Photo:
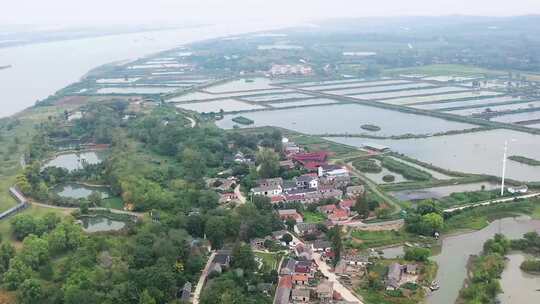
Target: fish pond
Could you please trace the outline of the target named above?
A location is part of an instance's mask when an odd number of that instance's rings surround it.
[[[380,136],[387,136],[409,134],[426,134],[474,128],[474,125],[446,120],[427,116],[412,114],[355,104],[337,104],[339,105],[318,106],[303,108],[245,113],[244,116],[254,121],[253,127],[270,126],[280,127],[308,134],[363,134],[368,132],[360,127],[366,124],[376,125],[382,129],[376,133]],[[224,119],[215,123],[220,127],[226,129],[232,129],[235,123],[231,120],[235,115],[225,115]]]
[[[50,167],[57,167],[64,168],[70,171],[81,169],[83,168],[83,164],[96,164],[100,163],[105,159],[107,151],[88,151],[90,152],[72,153],[60,154],[50,160],[46,162],[43,168]]]
[[[90,233],[97,232],[117,231],[123,229],[126,225],[125,221],[113,220],[108,218],[104,216],[94,216],[92,217],[85,217],[81,218],[83,230]]]
[[[93,192],[99,192],[102,198],[110,198],[110,190],[106,187],[92,187],[80,184],[74,183],[67,183],[56,186],[53,190],[57,194],[62,197],[78,199],[83,198],[87,198]]]
[[[340,137],[326,138],[329,140],[353,146],[361,147],[368,142],[386,146],[394,151],[441,168],[459,172],[502,176],[502,161],[505,141],[510,141],[507,155],[517,155],[540,160],[540,136],[527,133],[508,130],[498,129],[496,130],[415,139],[387,140]],[[540,168],[512,161],[508,161],[507,166],[506,177],[520,181],[540,181]]]
[[[501,186],[495,183],[485,182],[477,182],[479,183],[474,183],[453,185],[436,187],[418,189],[397,191],[388,193],[402,201],[409,201],[429,199],[438,199],[449,196],[453,193],[469,192],[474,191],[482,191],[480,190],[488,191],[496,189]]]

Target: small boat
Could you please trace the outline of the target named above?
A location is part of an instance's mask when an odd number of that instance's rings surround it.
[[[431,291],[435,291],[440,289],[440,287],[437,281],[433,281],[430,286],[429,288]]]

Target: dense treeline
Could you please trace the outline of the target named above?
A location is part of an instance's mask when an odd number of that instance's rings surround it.
[[[68,122],[66,118],[52,119],[39,127],[40,136],[36,137],[29,149],[28,165],[16,182],[23,192],[41,200],[60,204],[50,190],[53,185],[72,180],[94,181],[109,184],[113,193],[121,196],[125,204],[132,204],[136,211],[152,211],[152,219],[129,227],[117,235],[86,235],[70,216],[62,221],[54,215],[38,217],[22,214],[12,219],[13,236],[23,243],[22,251],[16,253],[7,243],[0,246],[0,274],[5,288],[15,290],[20,303],[175,303],[185,282],[195,283],[206,260],[208,246],[218,250],[227,244],[236,244],[232,259],[232,267],[243,271],[229,271],[218,277],[213,277],[202,299],[203,303],[227,303],[225,299],[232,298],[239,303],[270,303],[272,298],[251,287],[261,283],[275,283],[277,274],[258,270],[251,249],[243,244],[255,237],[263,237],[284,227],[266,198],[257,198],[257,204],[243,205],[231,210],[218,207],[218,193],[206,187],[205,178],[215,176],[219,172],[226,172],[224,176],[234,173],[254,181],[261,175],[248,165],[234,163],[234,154],[239,151],[255,159],[260,146],[280,151],[282,135],[278,132],[261,135],[228,134],[213,127],[189,128],[183,116],[167,106],[160,107],[129,120],[123,120],[125,108],[120,102],[86,105],[82,119]],[[110,143],[110,154],[102,164],[84,166],[82,170],[69,171],[53,167],[41,170],[41,162],[54,151],[54,141],[76,139],[80,142]],[[276,160],[271,154],[270,161],[262,160],[267,175],[281,174],[280,168],[274,173]]]

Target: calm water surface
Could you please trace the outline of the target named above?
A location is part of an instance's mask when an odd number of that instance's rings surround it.
[[[508,261],[500,281],[504,293],[498,297],[502,304],[513,304],[517,303],[522,304],[535,304],[540,303],[540,283],[540,275],[532,275],[522,271],[519,267],[526,257],[523,253],[514,253],[507,255]]]
[[[497,189],[500,185],[494,183],[484,182],[478,182],[480,183],[475,183],[455,185],[437,187],[418,189],[390,192],[391,195],[402,201],[414,200],[433,199],[439,199],[448,196],[453,193],[476,191],[482,190],[483,185],[485,191]]]
[[[85,217],[82,219],[84,231],[92,233],[93,232],[116,231],[121,229],[125,227],[125,223],[121,221],[111,220],[105,217],[99,216],[94,217]]]
[[[325,134],[329,133],[340,134],[351,134],[368,133],[382,136],[401,135],[409,133],[416,134],[424,134],[467,129],[475,127],[474,125],[450,121],[431,117],[405,113],[378,108],[354,104],[339,104],[341,105],[318,106],[312,107],[248,113],[241,115],[254,120],[254,124],[249,127],[270,126],[277,126],[308,134]],[[236,115],[225,115],[224,119],[216,123],[220,128],[231,129],[235,123],[231,119]],[[379,126],[381,130],[375,133],[367,131],[360,127],[365,124],[371,124]]]
[[[484,242],[500,231],[509,238],[520,238],[525,233],[540,229],[540,221],[531,219],[527,217],[521,217],[517,218],[506,218],[492,222],[489,226],[481,230],[475,232],[448,237],[443,240],[442,249],[441,253],[433,258],[438,264],[439,268],[436,279],[440,283],[441,289],[431,294],[427,299],[427,303],[432,304],[452,304],[456,299],[463,284],[466,274],[466,266],[468,258],[472,254],[478,254],[481,252]],[[513,286],[515,292],[525,292],[528,287],[524,285],[517,284],[517,286]],[[521,302],[512,302],[512,304],[517,303]]]
[[[34,104],[36,100],[44,98],[71,83],[78,81],[80,77],[93,68],[111,62],[129,59],[134,59],[196,41],[228,35],[233,35],[253,31],[275,28],[275,25],[261,24],[224,24],[202,27],[163,31],[118,35],[67,41],[62,41],[29,45],[0,49],[0,65],[12,65],[12,68],[0,70],[0,89],[3,97],[0,103],[0,117],[11,115],[25,108]]]
[[[109,193],[106,187],[89,187],[84,185],[73,183],[68,183],[66,184],[58,185],[54,190],[57,194],[63,197],[73,198],[77,199],[82,198],[87,198],[91,193],[96,191],[100,193],[102,198],[106,198],[109,197]]]
[[[49,167],[57,167],[64,168],[70,171],[84,168],[83,167],[83,163],[92,164],[96,164],[101,162],[104,158],[104,152],[95,152],[93,151],[91,152],[75,153],[61,154],[57,156],[53,159],[47,162],[44,166],[44,168]]]
[[[393,140],[380,140],[357,138],[327,138],[330,140],[359,147],[367,143],[375,143],[389,146],[392,150],[445,169],[467,173],[486,174],[497,176],[502,176],[502,162],[505,140],[509,140],[508,155],[518,155],[540,160],[540,135],[536,135],[503,129],[481,132],[417,139]],[[540,167],[531,166],[513,161],[507,161],[507,178],[524,181],[540,181]]]

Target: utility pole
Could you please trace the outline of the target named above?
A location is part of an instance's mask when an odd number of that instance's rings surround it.
[[[507,154],[508,141],[505,141],[504,151],[503,160],[502,175],[501,190],[500,195],[502,196],[504,195],[505,179],[506,170]]]

